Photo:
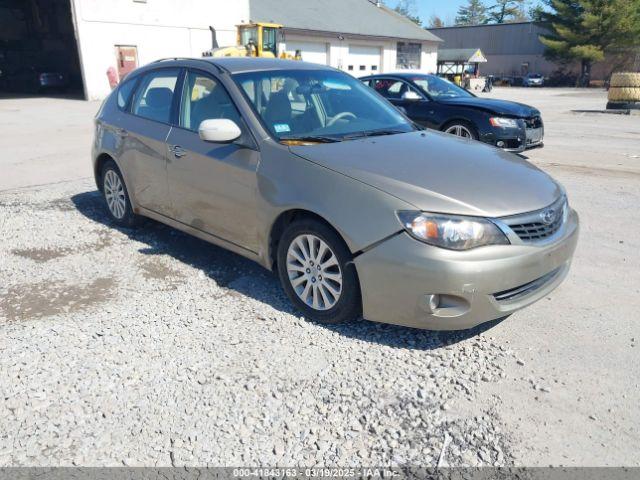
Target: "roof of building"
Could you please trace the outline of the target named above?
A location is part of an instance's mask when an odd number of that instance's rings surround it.
[[[318,1],[296,0],[249,0],[251,21],[281,23],[285,28],[342,34],[351,34],[378,37],[386,37],[413,40],[440,42],[441,40],[436,35],[422,28],[407,18],[380,4],[367,0],[326,0]]]
[[[449,62],[480,63],[487,62],[487,59],[479,48],[474,48],[470,49],[439,49],[438,54],[438,62]]]

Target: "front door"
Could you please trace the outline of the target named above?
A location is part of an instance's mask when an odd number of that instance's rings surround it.
[[[133,98],[130,112],[123,114],[117,133],[123,140],[123,155],[120,159],[124,164],[129,187],[138,205],[153,211],[167,215],[170,214],[170,201],[168,192],[166,142],[171,128],[170,124],[176,86],[180,69],[157,69],[143,76],[139,83]]]
[[[427,99],[423,94],[419,92],[405,81],[389,78],[377,78],[370,81],[373,88],[397,107],[401,107],[409,118],[420,125],[429,128],[437,128],[437,123],[435,120],[435,110],[434,103]]]
[[[225,118],[235,121],[243,131],[243,135],[249,135],[233,102],[223,85],[216,79],[207,73],[196,71],[188,71],[184,84],[178,126],[172,129],[167,140],[168,152],[167,168],[170,192],[176,219],[182,223],[211,234],[257,253],[256,203],[257,171],[259,154],[256,150],[242,146],[240,142],[224,144],[201,141],[198,132],[199,126],[203,120]]]

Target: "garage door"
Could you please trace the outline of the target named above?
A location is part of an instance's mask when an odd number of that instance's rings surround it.
[[[348,50],[348,55],[346,65],[346,70],[354,76],[359,77],[379,73],[381,60],[381,48],[373,46],[349,45]]]
[[[327,45],[326,43],[314,42],[294,42],[286,41],[286,52],[291,55],[294,55],[298,49],[302,55],[302,60],[306,62],[316,63],[324,65],[328,65]]]

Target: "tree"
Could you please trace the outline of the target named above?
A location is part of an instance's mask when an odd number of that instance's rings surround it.
[[[579,81],[580,86],[588,86],[593,63],[604,59],[606,53],[619,53],[623,51],[629,52],[640,44],[640,2],[636,0],[546,0],[550,10],[542,13],[542,20],[549,24],[550,34],[541,36],[541,41],[546,47],[545,55],[548,59],[569,62],[578,60],[581,64],[581,73]]]
[[[489,21],[493,23],[505,23],[515,21],[519,21],[525,18],[524,9],[525,0],[496,0],[496,4],[488,8],[488,13]]]
[[[407,18],[415,23],[419,26],[423,26],[421,20],[415,13],[415,0],[399,0],[397,4],[394,8],[394,11],[403,16]]]
[[[445,27],[445,23],[439,16],[434,14],[430,18],[428,24],[430,29],[431,28],[440,28]]]
[[[487,9],[481,0],[468,0],[467,4],[459,7],[455,21],[456,25],[478,25],[487,23]]]
[[[538,22],[542,21],[542,18],[544,14],[544,8],[540,5],[535,5],[535,6],[529,9],[529,17],[531,21]]]

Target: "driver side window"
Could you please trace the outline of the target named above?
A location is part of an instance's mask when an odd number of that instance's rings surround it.
[[[205,120],[212,119],[228,119],[234,121],[237,125],[241,125],[240,116],[232,100],[223,86],[211,76],[201,73],[189,71],[186,78],[183,94],[180,116],[180,126],[187,129],[197,132],[201,123]]]

